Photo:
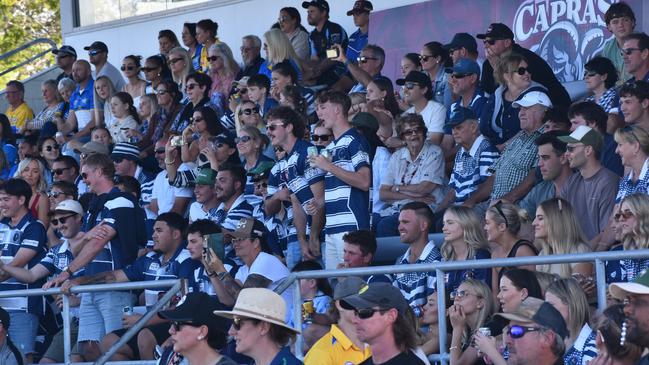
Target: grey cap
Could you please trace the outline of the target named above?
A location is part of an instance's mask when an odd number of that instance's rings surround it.
[[[358,293],[361,288],[367,284],[365,281],[358,277],[348,277],[340,281],[339,281],[334,290],[333,300],[339,300],[344,298]]]

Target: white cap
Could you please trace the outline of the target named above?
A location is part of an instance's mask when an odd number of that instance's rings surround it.
[[[530,91],[522,96],[519,100],[517,100],[512,104],[514,108],[525,107],[529,107],[538,104],[547,107],[551,107],[553,106],[547,94],[541,91]]]
[[[69,199],[61,202],[57,205],[55,211],[63,211],[72,212],[83,216],[84,215],[84,211],[80,203],[74,200]]]

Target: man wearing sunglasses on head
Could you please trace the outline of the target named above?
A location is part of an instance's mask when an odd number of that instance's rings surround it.
[[[123,90],[125,83],[123,76],[117,68],[108,61],[108,47],[104,42],[96,41],[89,46],[84,47],[84,50],[88,51],[89,62],[95,66],[95,69],[93,73],[93,79],[96,79],[101,76],[107,76],[111,81],[117,91]]]
[[[549,303],[537,298],[527,297],[514,312],[495,314],[510,322],[503,330],[504,341],[509,351],[509,358],[505,361],[493,341],[479,331],[474,335],[476,347],[493,361],[493,365],[526,365],[530,364],[541,365],[556,365],[563,364],[563,356],[566,350],[564,340],[569,334],[566,324],[561,314]],[[451,343],[450,351],[461,351],[461,346]]]
[[[567,110],[571,102],[569,94],[557,78],[551,68],[545,60],[535,53],[527,49],[522,47],[514,42],[514,35],[511,29],[503,23],[492,23],[484,34],[477,34],[477,39],[483,39],[487,60],[483,63],[480,87],[486,93],[493,94],[496,89],[497,85],[494,79],[494,67],[502,56],[515,52],[522,55],[528,63],[528,68],[533,80],[545,86],[549,91],[548,95],[555,106]]]

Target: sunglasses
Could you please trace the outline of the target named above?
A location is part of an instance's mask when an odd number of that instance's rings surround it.
[[[66,193],[55,191],[50,191],[47,193],[48,197],[57,198],[61,195],[63,195]]]
[[[497,41],[502,40],[504,39],[500,38],[493,38],[491,39],[486,39],[482,42],[485,44],[494,45]]]
[[[410,135],[416,135],[420,133],[422,131],[421,128],[417,127],[416,128],[405,130],[400,133],[401,137],[404,137]]]
[[[157,90],[155,93],[158,95],[163,95],[168,93],[168,91],[166,90]]]
[[[136,69],[136,67],[134,66],[126,66],[122,65],[120,69],[122,70],[120,71],[132,71]]]
[[[508,227],[508,221],[506,216],[502,210],[501,208],[502,204],[502,201],[498,201],[494,206],[494,207],[497,211],[499,215],[503,218],[505,222],[505,226]]]
[[[511,338],[515,339],[522,338],[526,333],[531,332],[541,331],[543,329],[540,327],[526,327],[515,325],[513,325],[508,328],[506,332]]]
[[[60,146],[58,144],[54,144],[54,145],[45,146],[44,149],[49,152],[51,152],[53,150],[59,150]]]
[[[250,321],[255,323],[259,323],[260,321],[256,319],[251,318],[233,317],[232,322],[232,327],[237,331],[239,331],[241,329],[243,321]]]
[[[71,169],[71,167],[67,167],[65,168],[55,169],[51,171],[56,175],[60,175],[63,174],[64,171]]]
[[[125,159],[122,158],[113,158],[113,162],[119,164]]]
[[[268,184],[266,182],[262,182],[264,183],[254,184],[254,187],[258,189],[263,188],[267,188]]]
[[[174,331],[178,332],[182,330],[182,327],[187,325],[196,327],[196,325],[189,322],[184,322],[173,321],[171,322],[171,326],[174,330]]]
[[[93,51],[90,51],[88,52],[89,56],[95,56],[103,52],[96,50]]]
[[[251,136],[242,136],[240,137],[236,137],[234,140],[236,144],[241,143],[246,143],[253,139],[252,138]]]
[[[241,109],[240,114],[248,115],[255,114],[259,114],[260,109],[258,108],[260,107],[253,107],[255,108],[251,108]]]
[[[281,23],[285,22],[285,21],[289,20],[289,17],[285,16],[281,16],[278,18],[278,22]]]
[[[519,75],[525,75],[527,73],[531,73],[529,69],[529,68],[524,67],[520,67],[513,72],[515,72]]]
[[[454,79],[461,79],[466,77],[470,75],[471,74],[453,74],[450,76]]]
[[[216,143],[215,142],[214,147],[218,149],[219,148],[221,148],[225,146],[225,144],[223,143],[218,142],[220,143]]]
[[[207,57],[207,60],[211,62],[215,62],[216,61],[221,57],[217,56],[209,56],[211,57]]]
[[[419,86],[419,84],[414,82],[406,82],[404,85],[405,88],[409,90],[412,90],[415,86]]]
[[[57,225],[60,223],[64,225],[67,220],[67,219],[76,215],[78,214],[74,213],[72,214],[67,216],[61,217],[57,219],[56,218],[51,220],[51,223],[56,226]]]
[[[311,135],[311,140],[315,142],[321,141],[324,142],[328,142],[331,137],[331,135],[318,135],[315,134]]]
[[[278,123],[274,124],[268,124],[267,123],[266,128],[271,131],[275,131],[275,129],[281,126],[281,127],[285,127],[285,124],[283,123]]]
[[[474,295],[478,297],[478,295],[474,293],[469,292],[465,290],[455,290],[450,293],[450,296],[451,300],[461,299],[470,295]]]
[[[421,61],[422,62],[427,62],[429,58],[435,57],[431,55],[420,55],[419,58]]]
[[[622,56],[627,55],[627,56],[632,54],[635,51],[641,51],[644,49],[642,48],[626,48],[621,50],[620,53]]]
[[[370,60],[378,60],[378,58],[372,57],[360,56],[362,57],[357,57],[357,62],[360,63],[366,63]]]
[[[614,219],[617,221],[619,221],[622,217],[625,220],[629,219],[634,216],[634,213],[629,210],[623,210],[625,211],[620,211],[614,215]]]
[[[142,66],[141,71],[145,72],[149,72],[153,71],[157,69],[157,67],[143,67]]]
[[[598,74],[597,72],[587,71],[585,72],[584,73],[584,78],[588,77],[592,77],[597,75]]]
[[[164,148],[162,149],[157,149],[154,151],[156,155],[157,154],[164,154],[166,150]]]
[[[186,90],[192,90],[196,87],[200,85],[196,83],[191,83],[193,84],[187,84],[186,86]]]
[[[56,55],[56,56],[57,59],[61,59],[66,58],[72,56],[68,54],[62,54],[60,53]]]
[[[183,60],[183,58],[173,58],[175,59],[170,59],[168,62],[169,65],[172,65],[179,61]]]

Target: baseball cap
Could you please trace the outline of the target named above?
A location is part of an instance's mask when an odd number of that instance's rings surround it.
[[[350,16],[355,13],[360,12],[369,12],[373,10],[373,6],[371,2],[370,1],[362,0],[357,0],[354,4],[353,8],[350,10],[346,12],[347,16]]]
[[[77,55],[76,51],[73,47],[66,45],[64,45],[59,48],[54,50],[52,50],[52,53],[56,55],[61,54],[68,54],[74,56],[76,59]]]
[[[496,39],[513,39],[514,35],[512,31],[509,27],[502,23],[491,23],[485,34],[477,34],[476,38],[481,39],[489,38]]]
[[[609,289],[610,294],[614,297],[618,299],[624,299],[629,294],[645,295],[649,295],[649,271],[647,271],[640,276],[639,276],[632,282],[624,282],[614,283],[610,284]]]
[[[203,292],[191,292],[182,297],[174,309],[162,311],[157,314],[162,318],[179,322],[187,322],[199,326],[204,325],[208,326],[209,331],[219,331],[226,335],[229,324],[227,320],[221,317],[216,316],[212,313],[221,308],[216,300],[212,298],[207,294]]]
[[[215,184],[215,181],[217,172],[214,170],[210,168],[200,168],[196,177],[195,182],[196,185],[210,185],[210,186]]]
[[[477,62],[466,58],[462,58],[457,61],[452,67],[444,69],[446,73],[467,74],[467,75],[472,74],[480,75],[480,68]]]
[[[378,120],[371,113],[365,112],[358,112],[351,121],[351,125],[355,127],[364,127],[368,128],[375,133],[379,130]]]
[[[329,12],[330,8],[328,2],[325,0],[313,0],[309,1],[303,1],[302,3],[302,7],[307,10],[310,6],[314,6],[322,10],[325,10]]]
[[[444,125],[447,127],[453,127],[458,125],[469,119],[473,120],[477,120],[477,116],[475,114],[472,109],[466,108],[461,106],[457,106],[451,110],[451,113],[448,122]]]
[[[213,142],[216,143],[224,143],[228,145],[233,148],[236,148],[235,136],[230,132],[224,132],[214,137]]]
[[[108,52],[108,48],[106,44],[103,42],[99,41],[95,41],[89,46],[84,47],[84,50],[91,51],[95,51]]]
[[[443,48],[448,50],[451,49],[465,48],[469,51],[473,52],[477,52],[477,43],[474,37],[468,33],[456,33],[453,37],[450,43],[443,46]]]
[[[83,145],[80,149],[76,150],[75,151],[75,152],[80,153],[98,153],[107,155],[109,154],[109,150],[107,146],[103,144],[96,142],[92,141]]]
[[[268,232],[264,224],[260,221],[250,217],[245,218],[241,218],[237,224],[234,230],[230,231],[225,231],[225,235],[228,235],[232,237],[241,239],[254,238],[259,238],[263,239],[267,234]]]
[[[405,314],[409,305],[398,288],[389,283],[378,282],[365,285],[355,294],[344,298],[344,302],[357,309],[367,309],[377,307],[384,309],[389,309],[393,308],[397,309],[400,314]]]
[[[426,74],[422,72],[418,71],[412,71],[403,79],[397,79],[396,84],[401,86],[405,85],[405,83],[409,82],[413,82],[417,83],[421,86],[431,88],[431,81],[430,77]]]
[[[549,98],[547,94],[541,91],[530,91],[517,100],[512,103],[514,108],[525,107],[529,107],[534,105],[539,104],[546,107],[552,107],[553,105]]]
[[[253,183],[268,178],[271,170],[275,165],[274,161],[265,160],[259,162],[256,167],[248,171],[247,175],[251,176]]]
[[[125,159],[133,161],[139,161],[140,157],[140,150],[137,145],[125,142],[120,142],[115,145],[112,152],[110,156],[113,160],[120,159]]]
[[[84,211],[80,203],[79,202],[74,200],[69,199],[61,202],[56,206],[55,211],[56,212],[72,212],[83,216],[84,215]]]
[[[588,146],[592,146],[596,151],[600,151],[603,145],[603,138],[601,134],[595,130],[587,126],[578,126],[570,135],[566,136],[562,136],[556,137],[561,141],[567,143],[581,143]]]
[[[528,297],[512,312],[508,313],[497,313],[496,315],[511,321],[526,323],[536,323],[555,332],[556,334],[565,339],[568,334],[568,330],[565,321],[560,313],[556,308],[549,303],[538,298]]]
[[[335,287],[333,295],[333,300],[338,300],[359,293],[360,289],[367,285],[365,281],[358,277],[352,277],[348,277],[341,280],[339,279],[338,283]]]

